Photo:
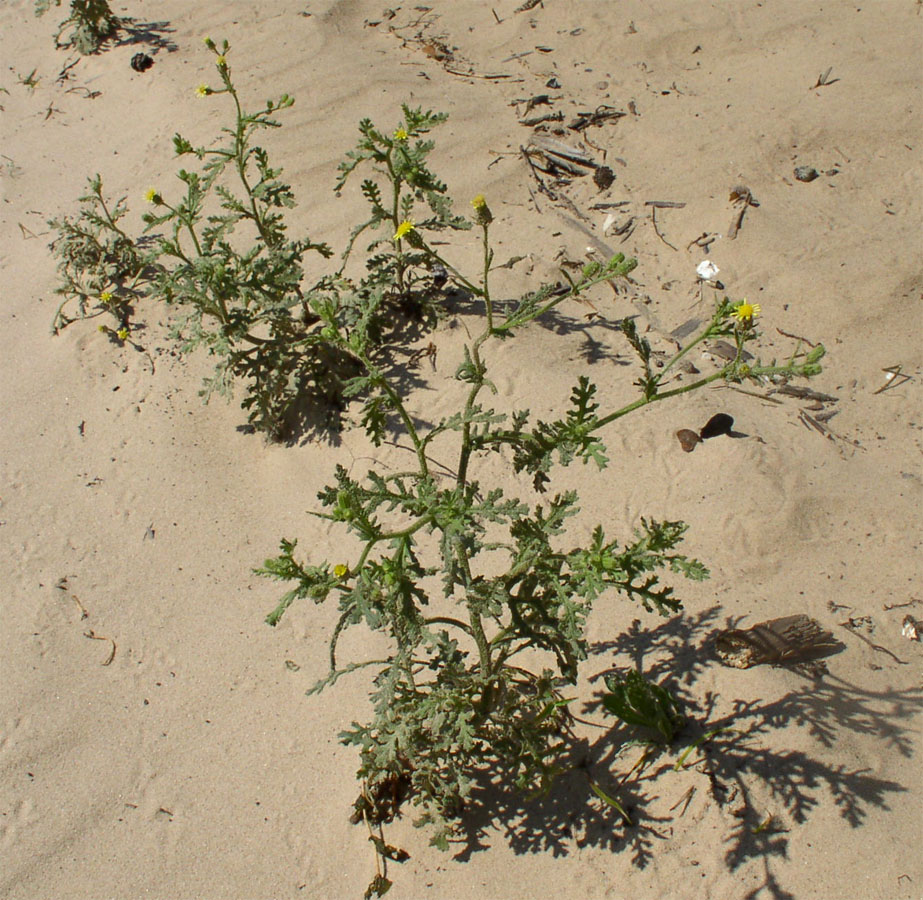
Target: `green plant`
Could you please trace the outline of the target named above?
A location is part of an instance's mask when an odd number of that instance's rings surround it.
[[[605,682],[609,692],[602,697],[603,706],[610,712],[626,724],[655,733],[660,741],[669,744],[684,724],[684,720],[672,695],[663,687],[647,680],[637,670],[630,670],[626,673],[606,676]]]
[[[38,69],[34,68],[27,76],[17,75],[18,83],[23,85],[29,90],[30,94],[33,93],[40,81],[40,79],[36,74]]]
[[[333,483],[318,494],[323,509],[314,515],[343,526],[357,538],[352,562],[298,562],[295,541],[282,540],[281,553],[258,570],[260,574],[294,584],[266,620],[274,626],[296,599],[337,600],[341,616],[330,640],[330,673],[308,693],[317,693],[358,668],[373,667],[372,720],[342,732],[342,741],[359,749],[361,790],[355,817],[375,826],[392,818],[406,801],[421,811],[417,823],[433,825],[433,844],[446,849],[458,814],[478,773],[500,774],[524,790],[541,791],[558,775],[570,719],[567,693],[587,652],[586,621],[595,603],[614,590],[665,616],[682,608],[671,586],[660,584],[661,569],[696,580],[708,577],[704,565],[675,551],[687,526],[681,523],[642,520],[632,539],[622,546],[597,527],[587,545],[563,550],[568,520],[578,513],[576,493],[566,492],[533,507],[475,479],[474,466],[484,453],[504,453],[513,472],[529,472],[538,491],[546,487],[553,464],[593,460],[601,469],[607,461],[600,431],[632,411],[718,382],[817,374],[822,346],[782,364],[744,363],[744,345],[756,339],[757,306],[723,299],[700,334],[657,370],[652,364],[651,346],[629,319],[621,329],[641,361],[640,397],[624,406],[601,411],[595,385],[581,376],[564,417],[531,425],[527,409],[505,415],[481,404],[481,394],[493,387],[488,377],[489,351],[547,312],[604,281],[625,277],[636,263],[620,254],[604,263],[589,263],[565,293],[548,284],[514,302],[495,301],[491,289],[490,210],[482,196],[472,201],[484,251],[480,278],[462,281],[483,307],[482,331],[466,345],[455,377],[467,386],[458,411],[425,431],[414,422],[396,385],[364,353],[351,334],[331,329],[328,338],[362,368],[352,386],[365,395],[364,425],[373,444],[381,443],[386,415],[401,421],[416,455],[413,470],[382,475],[373,467],[361,481],[338,465]],[[700,341],[720,336],[732,339],[738,351],[733,361],[687,385],[665,388],[677,363]],[[344,630],[362,624],[386,636],[390,649],[385,656],[340,664],[336,652]],[[649,721],[665,736],[678,724],[666,699],[654,691]],[[433,263],[455,271],[423,236],[408,228],[415,250]],[[440,472],[430,464],[438,446]],[[545,663],[533,665],[537,650]]]
[[[118,222],[127,212],[123,198],[110,213],[102,194],[99,176],[92,180],[79,217],[51,221],[59,234],[52,246],[59,259],[61,305],[55,319],[55,331],[75,318],[65,307],[75,301],[80,317],[95,300],[94,313],[114,307],[123,314],[130,300],[143,297],[159,298],[175,309],[173,334],[184,353],[202,347],[218,361],[201,394],[206,400],[215,392],[230,397],[235,381],[244,381],[249,423],[273,439],[286,438],[304,423],[310,401],[320,404],[330,423],[356,391],[356,349],[383,367],[388,365],[383,345],[409,321],[437,311],[431,274],[413,243],[416,235],[431,229],[470,227],[465,220],[452,216],[444,185],[427,169],[426,158],[434,145],[420,138],[446,117],[403,106],[404,121],[390,138],[363,120],[359,146],[342,166],[338,190],[356,167],[368,163],[388,176],[391,191],[386,210],[379,185],[369,178],[361,186],[373,209],[370,219],[354,230],[339,270],[309,280],[305,260],[310,252],[328,258],[332,252],[326,244],[289,236],[283,212],[296,205],[293,191],[254,140],[259,131],[280,127],[275,116],[294,104],[286,93],[255,111],[246,111],[232,79],[227,40],[220,47],[208,37],[221,87],[198,86],[197,96],[225,95],[233,103],[234,125],[222,129],[222,144],[196,147],[178,133],[173,142],[176,155],[192,157],[199,163],[199,171],[179,170],[185,194],[175,201],[153,187],[145,196],[154,209],[144,215],[149,246],[129,237]],[[367,229],[386,231],[368,247],[367,275],[357,281],[344,275],[346,260],[356,238]],[[403,233],[421,201],[430,212],[405,240]],[[333,332],[351,335],[349,351],[328,338]]]
[[[144,269],[145,260],[135,241],[125,232],[119,223],[128,211],[124,196],[113,205],[103,197],[101,179],[98,174],[88,180],[88,192],[78,199],[82,206],[77,216],[49,220],[48,225],[58,233],[50,246],[58,261],[59,286],[55,291],[64,297],[55,314],[52,327],[55,334],[77,318],[86,318],[90,304],[95,304],[94,315],[109,311],[116,317],[120,329],[129,327],[130,298],[135,295],[135,286]],[[75,302],[77,309],[76,316],[68,314],[65,308]]]
[[[353,535],[351,559],[298,561],[296,541],[282,540],[279,554],[256,571],[292,585],[266,620],[275,626],[296,599],[337,600],[340,617],[329,642],[330,671],[310,692],[320,692],[351,671],[372,668],[372,718],[340,734],[359,751],[361,788],[353,818],[368,823],[380,863],[403,855],[381,837],[380,827],[408,803],[419,811],[418,824],[432,826],[432,843],[446,849],[458,815],[479,776],[504,777],[526,791],[544,791],[562,770],[570,732],[569,691],[587,654],[586,622],[595,604],[616,592],[663,616],[683,608],[662,572],[698,580],[709,575],[703,564],[678,552],[686,527],[682,522],[644,520],[624,544],[597,526],[583,546],[567,546],[568,523],[580,510],[573,490],[531,505],[479,480],[477,466],[487,454],[500,454],[513,474],[527,473],[539,494],[548,488],[554,467],[579,460],[606,467],[605,428],[642,408],[716,383],[816,375],[825,349],[797,350],[783,363],[744,362],[746,345],[758,339],[758,305],[723,299],[698,335],[658,368],[648,341],[628,318],[620,329],[641,363],[635,400],[603,408],[595,384],[580,376],[564,413],[551,421],[532,421],[529,410],[499,412],[484,403],[491,354],[559,305],[632,272],[637,262],[619,254],[604,262],[590,262],[565,285],[544,285],[516,300],[495,299],[492,287],[491,210],[482,195],[472,201],[482,252],[480,273],[467,277],[436,249],[429,232],[472,227],[451,211],[446,187],[427,167],[432,142],[424,138],[445,116],[402,106],[403,122],[390,134],[363,120],[358,145],[340,168],[339,190],[360,165],[373,171],[361,185],[372,214],[351,233],[339,270],[309,280],[303,260],[310,251],[329,258],[327,245],[288,237],[282,210],[294,205],[294,193],[252,138],[293,102],[287,94],[252,113],[244,111],[227,63],[228,45],[207,40],[223,87],[199,86],[199,96],[228,95],[236,120],[218,147],[196,147],[177,134],[174,150],[200,162],[200,172],[179,171],[186,195],[171,203],[153,187],[146,197],[155,209],[145,215],[150,245],[131,239],[121,226],[126,204],[106,202],[98,176],[91,180],[79,217],[54,222],[63,296],[55,327],[72,322],[63,307],[75,300],[79,315],[113,312],[120,327],[109,336],[125,341],[135,298],[158,297],[182,310],[176,331],[186,349],[202,345],[220,361],[203,393],[228,390],[235,377],[246,380],[251,423],[280,436],[293,409],[306,396],[361,401],[361,422],[372,444],[379,447],[389,429],[403,429],[415,460],[407,471],[382,473],[374,466],[361,478],[338,465],[315,514]],[[483,314],[458,363],[459,401],[455,412],[431,426],[416,422],[409,409],[406,382],[390,353],[401,311],[417,316],[439,312],[434,279],[453,279]],[[667,742],[680,725],[675,704],[639,677],[611,683],[613,711],[652,727]],[[734,342],[735,358],[686,385],[675,382],[677,364],[700,342],[720,336]],[[337,646],[345,630],[360,624],[384,636],[388,648],[380,657],[339,663]],[[357,281],[345,273],[355,242],[365,231],[381,231],[367,248],[366,274]],[[367,894],[383,894],[390,884],[382,866]],[[591,779],[592,791],[629,820],[624,810]]]
[[[71,0],[69,17],[60,25],[55,37],[55,47],[74,47],[81,55],[88,55],[96,52],[105,40],[115,34],[122,22],[112,11],[107,0]],[[53,0],[35,0],[35,14],[42,17],[50,8]],[[62,40],[62,35],[70,28],[70,35]],[[59,7],[62,0],[54,0],[54,5]]]

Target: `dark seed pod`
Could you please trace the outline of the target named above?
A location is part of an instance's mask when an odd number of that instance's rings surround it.
[[[615,175],[609,166],[598,166],[595,171],[593,178],[594,182],[599,190],[604,190],[611,186],[615,179]]]
[[[730,434],[734,422],[733,417],[727,414],[720,413],[711,417],[699,433],[702,440],[721,435]]]
[[[676,434],[682,448],[686,452],[692,452],[701,440],[700,436],[694,431],[690,429],[679,429]]]
[[[130,65],[132,69],[138,72],[143,72],[153,66],[154,62],[152,58],[148,55],[143,53],[136,53],[131,59]]]

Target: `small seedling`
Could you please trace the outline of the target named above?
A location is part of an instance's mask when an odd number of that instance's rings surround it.
[[[672,695],[663,687],[647,680],[638,671],[630,670],[625,674],[606,675],[605,682],[609,692],[601,698],[606,709],[626,724],[644,729],[655,734],[659,740],[666,744],[671,743],[677,732],[684,726],[684,720]]]
[[[36,74],[38,69],[34,69],[26,76],[17,75],[18,83],[26,87],[31,94],[35,89],[39,83],[40,79]]]

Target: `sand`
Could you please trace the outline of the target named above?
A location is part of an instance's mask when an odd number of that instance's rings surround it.
[[[765,358],[792,352],[795,334],[828,347],[824,371],[809,387],[837,398],[825,404],[777,394],[778,403],[719,387],[643,411],[604,433],[613,461],[603,474],[583,465],[559,472],[552,488],[582,491],[578,541],[597,523],[626,538],[642,515],[688,521],[687,550],[711,567],[710,581],[678,584],[686,614],[663,621],[614,596],[595,609],[575,712],[599,693],[602,673],[637,663],[677,691],[692,719],[747,733],[693,755],[684,771],[672,772],[675,753],[617,789],[639,751],[616,752],[625,734],[593,710],[583,715],[610,728],[581,726],[595,774],[633,810],[630,830],[588,793],[583,771],[570,772],[544,799],[486,790],[464,815],[461,840],[442,854],[406,815],[385,833],[411,857],[389,868],[397,898],[913,898],[922,896],[920,753],[922,646],[901,634],[905,615],[921,618],[921,298],[921,4],[912,0],[689,3],[681,0],[548,0],[520,13],[517,1],[436,0],[383,12],[383,0],[136,2],[115,7],[146,27],[87,59],[51,45],[60,9],[36,20],[27,1],[2,6],[2,319],[0,473],[0,570],[3,574],[0,700],[0,895],[7,898],[208,898],[212,900],[360,897],[375,869],[365,829],[348,824],[357,756],[337,742],[338,731],[366,715],[368,682],[359,672],[318,698],[304,693],[323,672],[335,610],[301,603],[274,630],[263,624],[281,589],[251,573],[284,537],[297,538],[317,561],[346,552],[342,533],[307,515],[336,465],[401,465],[405,450],[371,447],[359,429],[282,446],[245,432],[238,402],[201,404],[197,393],[209,360],[176,355],[161,306],[138,310],[143,350],[114,346],[87,320],[51,337],[56,278],[47,219],[74,212],[87,176],[100,172],[109,196],[127,195],[137,227],[147,188],[176,191],[173,132],[207,142],[225,120],[218,98],[197,99],[193,88],[215,76],[201,37],[230,40],[238,88],[255,102],[286,90],[297,100],[267,144],[300,199],[291,224],[339,247],[365,208],[355,184],[334,196],[336,168],[364,115],[395,128],[401,102],[449,112],[433,160],[461,211],[481,192],[494,210],[498,260],[522,254],[501,285],[512,294],[557,277],[562,259],[581,260],[594,237],[641,261],[632,277],[654,340],[710,306],[717,293],[696,283],[695,266],[711,258],[729,296],[761,304]],[[501,407],[527,406],[546,419],[585,373],[613,403],[633,398],[631,353],[612,324],[637,309],[603,285],[590,298],[600,317],[571,302],[553,327],[534,326],[490,359]],[[626,115],[557,138],[582,147],[617,176],[606,191],[578,178],[553,201],[539,189],[519,150],[531,137],[522,100],[545,92],[565,118],[606,105]],[[723,668],[710,652],[715,632],[797,613],[811,615],[845,645],[818,678],[789,667]],[[466,316],[454,312],[434,334],[437,368],[424,364],[411,408],[430,422],[449,412]],[[701,426],[715,411],[731,414],[741,438],[715,438],[684,454],[673,432]],[[757,198],[732,241],[730,191],[741,183]],[[483,463],[482,478],[530,493],[496,458]],[[602,235],[606,212],[591,205],[618,202],[616,227],[634,215],[633,229]],[[446,249],[468,266],[477,254],[464,235]],[[155,65],[139,74],[128,63],[141,50]],[[803,416],[836,410],[820,431]],[[797,165],[821,172],[811,183],[795,180]]]

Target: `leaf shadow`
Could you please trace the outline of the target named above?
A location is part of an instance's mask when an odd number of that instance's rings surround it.
[[[154,53],[162,50],[169,53],[177,51],[179,46],[167,35],[175,34],[175,29],[166,21],[141,21],[130,18],[122,18],[120,28],[111,44],[115,47],[143,45],[152,49]]]
[[[650,810],[671,782],[675,763],[686,746],[693,748],[682,767],[687,776],[699,780],[728,823],[723,861],[731,874],[752,860],[763,865],[763,882],[748,897],[768,896],[778,900],[792,899],[771,862],[788,857],[789,838],[754,796],[768,794],[774,806],[796,825],[808,824],[815,809],[832,801],[848,828],[862,827],[871,808],[889,810],[889,797],[909,790],[906,785],[874,776],[869,770],[829,761],[828,751],[845,731],[877,738],[890,750],[908,759],[913,752],[911,724],[923,708],[923,687],[874,691],[829,674],[809,678],[777,699],[734,699],[730,712],[718,715],[722,699],[713,692],[695,690],[712,659],[711,647],[717,627],[736,627],[740,619],[722,617],[718,605],[697,612],[676,616],[644,628],[638,619],[618,638],[592,645],[589,659],[610,658],[621,664],[606,666],[589,677],[594,685],[615,670],[633,666],[670,690],[687,717],[686,726],[671,747],[655,748],[635,776],[626,777],[625,745],[638,734],[609,717],[610,726],[594,739],[570,737],[559,758],[562,771],[544,796],[525,798],[510,787],[486,779],[475,788],[460,821],[458,859],[467,859],[501,833],[515,853],[548,852],[561,857],[585,846],[614,851],[631,850],[633,865],[643,870],[679,812],[657,817]],[[817,755],[785,746],[787,729],[803,729],[820,747]],[[590,778],[617,800],[631,819],[630,825],[590,791]],[[599,695],[584,705],[580,713],[605,715]]]

